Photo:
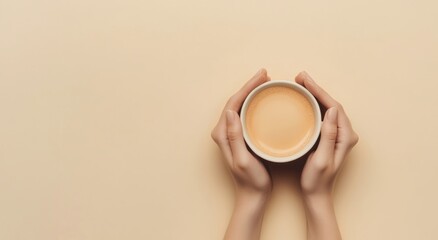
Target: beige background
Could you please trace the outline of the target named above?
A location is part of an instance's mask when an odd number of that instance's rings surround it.
[[[438,165],[436,154],[438,132],[437,121],[438,4],[434,1],[268,1],[90,0],[65,1],[47,0],[0,0],[0,240],[173,239],[221,239],[233,207],[233,186],[216,147],[210,139],[210,133],[227,98],[261,67],[266,67],[273,79],[292,79],[295,74],[305,69],[336,98],[344,104],[361,139],[340,176],[336,190],[336,209],[344,239],[427,239],[437,239]],[[273,197],[265,217],[262,239],[305,239],[305,220],[294,171],[288,165],[275,171]]]

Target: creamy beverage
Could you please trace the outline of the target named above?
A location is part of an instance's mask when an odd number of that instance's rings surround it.
[[[315,131],[319,131],[317,128],[314,103],[300,91],[289,86],[273,85],[265,88],[255,94],[246,106],[245,119],[243,123],[244,127],[249,138],[254,146],[267,155],[275,157],[287,157],[297,154],[308,146],[312,140],[316,142]]]

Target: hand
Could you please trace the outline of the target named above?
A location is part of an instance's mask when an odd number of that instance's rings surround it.
[[[319,86],[315,82],[306,72],[301,72],[296,78],[296,82],[308,89],[327,110],[324,117],[321,132],[321,136],[319,144],[315,152],[310,154],[304,167],[301,178],[301,185],[303,194],[307,196],[314,195],[330,195],[332,191],[335,178],[339,171],[347,155],[350,151],[358,142],[358,136],[353,129],[349,119],[344,110],[341,104],[334,99]]]
[[[312,93],[323,106],[327,108],[322,124],[320,141],[315,152],[310,153],[301,176],[301,186],[304,199],[304,203],[307,219],[307,234],[308,240],[340,240],[341,236],[335,215],[332,196],[332,192],[335,179],[347,155],[358,141],[358,136],[353,129],[349,119],[346,114],[342,106],[328,94],[305,72],[301,72],[296,78],[296,82],[302,85]]]
[[[242,128],[238,112],[248,94],[256,87],[265,82],[271,80],[267,75],[266,70],[262,69],[254,76],[236,93],[229,99],[225,107],[217,124],[210,135],[219,147],[224,157],[225,162],[229,169],[233,177],[236,191],[236,205],[224,239],[237,239],[241,240],[250,239],[258,239],[259,237],[264,210],[265,205],[272,189],[272,182],[271,178],[263,164],[248,150],[245,144],[242,133]]]
[[[262,69],[254,76],[236,93],[229,99],[225,107],[217,124],[210,135],[222,151],[225,161],[233,176],[236,188],[236,193],[238,197],[245,195],[267,195],[271,192],[272,184],[271,179],[265,167],[247,148],[244,141],[242,133],[242,128],[239,115],[237,114],[248,94],[256,87],[265,82],[270,80],[267,74],[266,70]]]

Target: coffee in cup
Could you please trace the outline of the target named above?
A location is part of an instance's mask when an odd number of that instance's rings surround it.
[[[253,90],[246,99],[242,107],[241,114],[241,118],[243,129],[243,133],[245,140],[252,151],[264,159],[275,162],[286,162],[294,160],[302,156],[310,150],[317,140],[320,132],[321,122],[321,113],[317,101],[309,91],[300,85],[289,81],[281,81],[277,80],[264,83]]]

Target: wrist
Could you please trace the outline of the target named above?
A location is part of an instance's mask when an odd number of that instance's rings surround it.
[[[314,194],[310,195],[304,195],[304,204],[307,220],[307,229],[308,239],[334,239],[338,240],[342,239],[337,223],[333,201],[333,198],[331,194]]]
[[[235,207],[237,209],[242,210],[246,212],[257,212],[264,211],[265,208],[270,197],[270,194],[257,192],[239,192],[236,194]]]
[[[225,235],[224,239],[259,239],[260,235],[261,227],[266,206],[269,198],[269,194],[260,194],[260,192],[247,191],[237,191],[236,193],[235,204],[231,219]]]
[[[315,214],[323,212],[332,211],[334,206],[333,202],[333,198],[331,193],[325,193],[323,194],[318,194],[304,195],[303,198],[304,204],[309,214]]]
[[[303,193],[303,199],[305,203],[309,203],[310,204],[316,202],[332,202],[333,197],[331,192],[316,192],[312,193]]]

